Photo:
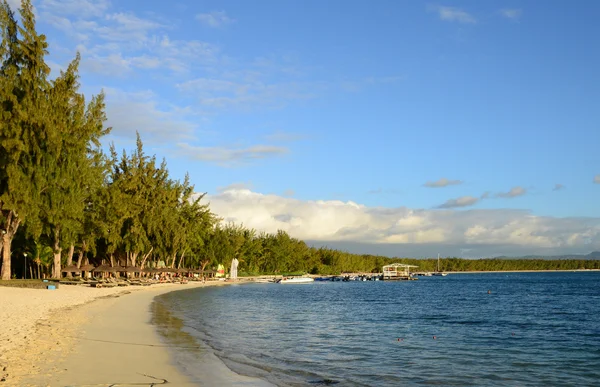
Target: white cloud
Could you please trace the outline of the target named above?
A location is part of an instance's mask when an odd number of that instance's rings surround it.
[[[167,140],[177,140],[192,139],[194,131],[198,128],[196,124],[183,118],[185,116],[180,110],[161,103],[152,91],[128,92],[111,88],[105,88],[106,98],[107,126],[114,127],[110,135],[130,139],[134,139],[136,130],[142,135],[142,140],[152,143],[163,142]]]
[[[480,199],[475,197],[469,196],[464,196],[455,199],[451,199],[440,205],[436,208],[444,209],[457,208],[462,207],[466,207],[471,206],[477,203]]]
[[[256,145],[244,148],[239,148],[216,146],[211,147],[195,146],[185,143],[177,144],[179,154],[195,160],[213,162],[223,166],[230,166],[239,165],[254,160],[278,156],[288,153],[289,149],[285,147],[266,145]]]
[[[49,11],[55,14],[76,16],[82,18],[93,16],[98,17],[104,15],[110,7],[110,2],[107,0],[40,0],[40,10]],[[13,2],[20,2],[20,0],[13,0]]]
[[[281,107],[291,100],[309,99],[316,97],[315,91],[319,90],[319,85],[312,83],[282,82],[269,82],[260,80],[240,79],[206,78],[198,78],[176,85],[180,91],[194,95],[202,106],[215,109],[232,108],[250,109],[257,106]]]
[[[596,175],[593,180],[594,183],[596,184],[600,184],[600,175]]]
[[[154,21],[140,18],[132,14],[120,13],[114,13],[105,16],[106,25],[99,25],[94,27],[92,31],[100,38],[110,41],[118,41],[135,42],[138,44],[143,44],[151,39],[150,32],[165,27]]]
[[[13,12],[17,13],[17,10],[21,8],[21,0],[9,0],[7,1],[10,7]]]
[[[466,248],[477,245],[486,245],[499,251],[517,246],[521,249],[529,248],[552,249],[559,252],[565,249],[580,249],[584,251],[600,248],[600,218],[559,218],[536,216],[521,210],[420,210],[403,207],[393,208],[369,207],[352,202],[330,201],[304,201],[283,196],[261,194],[245,189],[232,188],[207,197],[211,210],[227,221],[233,221],[261,231],[275,232],[280,228],[294,237],[305,240],[368,243],[374,246],[381,244],[447,244]],[[403,247],[398,247],[396,255],[401,253]]]
[[[458,8],[445,6],[430,6],[428,10],[436,12],[441,20],[468,24],[472,24],[478,21],[470,14]]]
[[[235,183],[222,187],[218,187],[217,190],[220,193],[231,190],[251,190],[252,188],[252,183],[250,182],[238,182],[240,183]]]
[[[522,14],[522,10],[520,9],[502,9],[498,12],[504,17],[514,21],[518,21],[521,18]]]
[[[173,27],[167,23],[137,16],[127,12],[110,12],[110,3],[106,1],[96,3],[88,1],[66,1],[64,9],[57,5],[57,0],[45,0],[42,4],[43,20],[64,33],[70,38],[78,42],[77,48],[82,54],[82,70],[108,75],[125,76],[137,70],[157,71],[164,77],[164,70],[169,70],[175,73],[183,73],[193,68],[216,64],[218,50],[215,46],[198,40],[171,40],[168,34]]]
[[[510,189],[510,191],[503,193],[498,193],[494,196],[504,198],[512,198],[525,195],[527,191],[524,187],[516,186]]]
[[[200,21],[203,24],[214,28],[219,27],[233,23],[236,20],[228,17],[224,11],[213,11],[209,13],[201,13],[196,15],[196,19]]]
[[[459,185],[463,183],[461,180],[450,180],[446,178],[440,178],[439,180],[435,181],[429,181],[422,185],[426,186],[424,187],[435,188],[446,187],[452,185]]]

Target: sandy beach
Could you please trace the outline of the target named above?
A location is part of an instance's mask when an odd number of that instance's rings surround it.
[[[164,284],[147,287],[136,287],[99,289],[74,286],[63,286],[56,290],[23,289],[0,287],[0,321],[2,327],[0,331],[0,386],[69,386],[147,385],[168,383],[175,386],[217,385],[248,386],[270,386],[264,381],[235,374],[210,352],[202,356],[200,366],[207,371],[204,380],[191,380],[179,370],[173,362],[172,349],[166,346],[152,324],[150,307],[155,296],[169,292],[199,286],[224,285],[224,281],[203,284],[191,282],[187,285],[175,284]]]

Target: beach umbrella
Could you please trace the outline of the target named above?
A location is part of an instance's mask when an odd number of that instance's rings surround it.
[[[142,271],[143,270],[138,267],[130,266],[128,266],[124,268],[124,271],[128,273],[137,273]]]

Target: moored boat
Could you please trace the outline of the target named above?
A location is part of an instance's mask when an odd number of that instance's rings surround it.
[[[280,284],[303,284],[310,283],[314,282],[314,279],[310,277],[291,277],[289,278],[284,278],[279,281]]]
[[[447,276],[447,273],[441,272],[439,266],[440,268],[440,255],[438,252],[438,258],[436,272],[432,273],[433,276]]]

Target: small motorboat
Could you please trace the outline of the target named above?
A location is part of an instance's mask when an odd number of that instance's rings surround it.
[[[280,284],[305,284],[314,282],[314,279],[310,277],[291,277],[287,278],[284,278],[279,281]]]

